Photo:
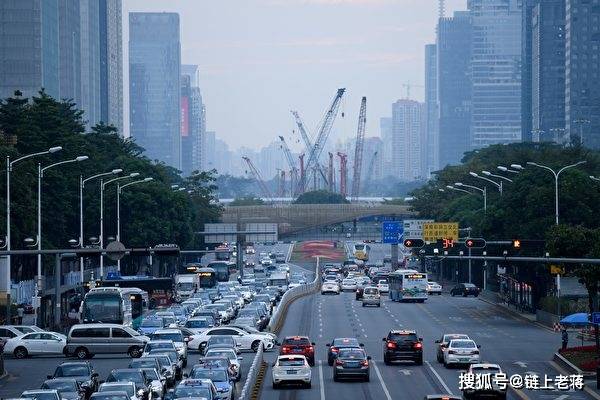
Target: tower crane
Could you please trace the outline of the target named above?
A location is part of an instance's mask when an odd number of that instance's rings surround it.
[[[299,111],[292,110],[291,112],[294,117],[296,123],[300,132],[302,138],[305,145],[305,150],[307,154],[310,154],[311,150],[313,146],[305,126],[298,112]],[[326,185],[328,181],[323,170],[319,164],[318,169],[320,174]]]
[[[310,151],[306,165],[306,169],[309,171],[313,168],[319,165],[318,161],[323,150],[325,144],[333,125],[335,119],[338,113],[342,98],[346,88],[339,88],[336,93],[329,108],[327,110],[324,116],[314,144]],[[303,191],[306,185],[306,179],[301,179],[298,186],[298,192]]]
[[[352,187],[351,197],[353,201],[357,200],[359,195],[360,189],[361,174],[365,132],[366,122],[366,97],[362,97],[360,110],[359,114],[355,150]]]
[[[281,143],[281,147],[284,152],[285,156],[290,168],[290,178],[292,182],[292,186],[298,182],[298,170],[295,163],[294,158],[283,136],[279,136]]]
[[[252,174],[256,180],[264,196],[271,201],[272,201],[273,197],[270,192],[263,179],[262,176],[258,170],[249,158],[244,156],[242,158],[247,164]]]
[[[340,194],[345,197],[347,196],[347,156],[345,153],[337,152],[337,154],[340,159]]]
[[[378,151],[375,151],[372,156],[369,164],[368,171],[366,176],[368,180],[372,180],[373,178],[374,172],[374,168],[378,153]]]
[[[329,191],[332,192],[334,191],[334,173],[335,175],[334,166],[334,157],[333,153],[329,152],[328,155],[329,155],[328,174]]]
[[[424,86],[423,85],[419,85],[408,83],[406,83],[402,85],[406,90],[406,100],[409,100],[410,98],[411,87],[417,87],[424,88]]]

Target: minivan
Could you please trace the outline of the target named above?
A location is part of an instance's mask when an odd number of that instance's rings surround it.
[[[90,358],[97,354],[128,354],[131,358],[136,358],[142,356],[142,351],[145,345],[150,339],[146,336],[141,335],[132,328],[116,324],[79,324],[72,326],[68,334],[67,341],[64,352],[66,356],[73,355],[80,359]]]

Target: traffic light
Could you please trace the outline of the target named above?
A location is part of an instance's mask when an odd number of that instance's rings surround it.
[[[420,248],[424,246],[425,244],[424,240],[420,239],[405,239],[403,242],[404,247],[409,248]]]
[[[512,247],[515,249],[520,249],[522,245],[522,241],[519,239],[513,239],[512,242]]]
[[[156,255],[167,256],[179,256],[180,250],[178,245],[174,244],[158,244],[152,248],[152,252]]]
[[[486,247],[486,243],[485,239],[479,238],[467,238],[465,241],[465,246],[468,248],[484,248]]]

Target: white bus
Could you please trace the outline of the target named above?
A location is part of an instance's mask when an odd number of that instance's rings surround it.
[[[427,289],[427,285],[428,281],[426,273],[422,273],[412,269],[396,270],[388,275],[389,292],[389,296],[392,301],[402,301],[423,302],[428,298]]]

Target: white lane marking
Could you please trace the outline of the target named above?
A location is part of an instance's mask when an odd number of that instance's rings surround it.
[[[386,385],[380,372],[378,367],[377,367],[376,363],[373,363],[373,366],[378,377],[383,390],[387,400],[392,400],[392,397],[391,397]]]
[[[446,389],[447,394],[453,395],[453,392],[449,389],[448,385],[447,385],[439,374],[432,366],[429,362],[430,361],[424,361],[438,380],[444,389],[445,391]]]
[[[527,368],[527,364],[526,363],[521,361],[514,362],[515,365],[517,365],[522,368]]]
[[[319,361],[318,369],[319,373],[319,377],[320,383],[319,381],[320,391],[320,398],[321,400],[325,400],[324,380],[323,377],[322,361],[320,359]]]
[[[406,376],[410,376],[411,374],[411,370],[402,369],[400,370],[399,371],[399,372]]]

